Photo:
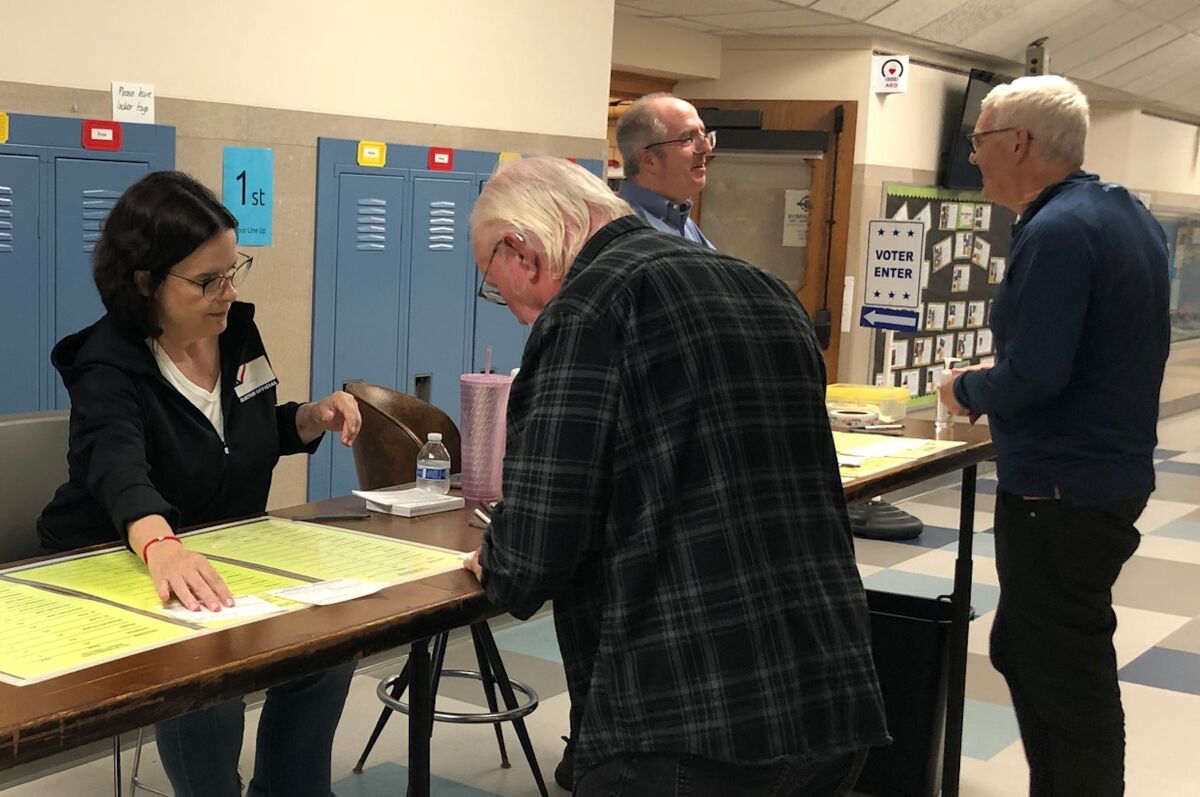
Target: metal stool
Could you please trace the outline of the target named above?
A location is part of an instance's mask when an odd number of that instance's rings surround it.
[[[441,676],[481,680],[489,711],[468,713],[432,711],[432,720],[462,724],[491,723],[494,727],[503,768],[510,768],[501,723],[512,722],[529,764],[541,797],[549,797],[523,718],[538,707],[538,695],[528,684],[509,679],[488,624],[481,622],[469,626],[479,670],[443,669],[449,633],[439,634],[435,639],[431,659],[432,683],[431,700],[435,702]],[[382,681],[377,689],[377,694],[385,706],[353,772],[361,773],[366,759],[378,739],[393,711],[409,714],[409,706],[400,699],[409,684],[409,666],[407,662],[400,673]],[[495,693],[497,685],[507,707],[504,711],[499,710]],[[517,690],[526,697],[525,703],[518,703],[516,696]]]
[[[139,728],[136,737],[134,758],[128,793],[129,797],[134,797],[139,790],[163,797],[172,797],[172,795],[158,790],[143,783],[138,776],[145,729]],[[121,754],[121,736],[113,736],[114,788],[114,797],[122,797]]]

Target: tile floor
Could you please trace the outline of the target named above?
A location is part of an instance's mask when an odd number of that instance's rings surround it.
[[[1138,525],[1144,537],[1137,554],[1126,566],[1113,594],[1119,621],[1116,641],[1127,720],[1127,793],[1134,797],[1182,797],[1200,794],[1200,769],[1194,765],[1200,737],[1200,409],[1163,420],[1159,434],[1162,447],[1156,454],[1159,487]],[[1027,771],[1006,687],[987,659],[987,639],[998,593],[990,530],[995,481],[985,476],[978,481],[973,601],[978,616],[970,630],[961,794],[965,797],[1015,797],[1026,793]],[[859,565],[867,588],[931,596],[951,591],[959,490],[950,486],[908,498],[900,504],[928,524],[921,538],[908,544],[858,540]],[[333,752],[337,797],[401,796],[406,776],[406,732],[402,721],[391,722],[361,776],[350,772],[380,709],[374,692],[379,679],[399,669],[395,660],[377,660],[364,667],[355,679]],[[545,613],[524,624],[496,622],[496,637],[511,675],[534,685],[542,700],[528,721],[536,753],[552,794],[566,794],[553,785],[551,775],[563,747],[559,738],[567,729],[568,702],[552,621]],[[533,781],[512,730],[505,731],[513,766],[501,770],[493,733],[489,728],[438,725],[432,742],[433,793],[439,797],[535,796]],[[69,797],[111,794],[111,764],[105,746],[99,745],[0,775],[0,793],[6,797]],[[445,682],[438,704],[442,709],[467,710],[484,704],[475,682]],[[447,667],[466,667],[474,664],[469,639],[459,639],[449,650]],[[165,784],[152,743],[142,762],[142,779],[156,786]],[[256,708],[249,717],[243,770],[250,768]]]

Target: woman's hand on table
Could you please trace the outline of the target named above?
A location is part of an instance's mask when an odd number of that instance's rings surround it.
[[[233,596],[221,577],[203,555],[185,548],[182,543],[164,541],[149,548],[146,562],[154,585],[161,600],[166,603],[172,594],[189,610],[198,611],[202,605],[212,611],[219,611],[222,606],[230,607],[234,605]]]

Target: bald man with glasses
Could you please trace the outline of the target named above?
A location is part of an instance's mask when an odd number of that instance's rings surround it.
[[[716,249],[689,215],[694,199],[705,188],[708,164],[716,145],[716,132],[707,132],[695,106],[668,93],[653,93],[640,98],[629,107],[617,125],[617,140],[624,164],[625,178],[618,193],[648,225],[656,229]]]

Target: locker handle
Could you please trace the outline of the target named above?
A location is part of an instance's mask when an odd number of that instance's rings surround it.
[[[413,395],[417,398],[427,403],[431,403],[431,390],[432,374],[419,374],[414,377],[414,388]]]

